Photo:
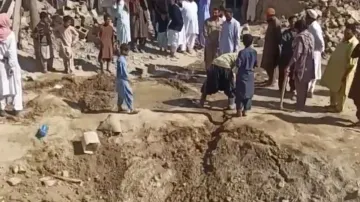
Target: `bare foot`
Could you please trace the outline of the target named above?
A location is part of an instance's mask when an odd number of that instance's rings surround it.
[[[247,116],[247,112],[245,111],[243,111],[242,114],[243,117],[246,117]]]
[[[237,117],[242,117],[243,115],[240,110],[237,110],[236,114],[234,115]]]

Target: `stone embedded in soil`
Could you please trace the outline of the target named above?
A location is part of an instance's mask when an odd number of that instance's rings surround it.
[[[19,182],[20,184],[22,180],[20,178],[16,177],[13,177],[9,179],[8,178],[7,183],[11,186],[15,186],[19,184]]]
[[[284,181],[280,181],[277,186],[279,187],[277,188],[283,188],[285,186],[285,182]]]
[[[61,175],[64,177],[69,177],[69,171],[65,170],[61,172],[63,173]]]
[[[57,184],[57,180],[52,179],[49,179],[42,181],[42,184],[47,187],[51,187]]]
[[[18,168],[18,173],[21,174],[25,174],[26,172],[26,167],[23,165],[19,165]]]
[[[13,174],[17,174],[19,171],[19,166],[17,165],[13,166],[11,168]]]

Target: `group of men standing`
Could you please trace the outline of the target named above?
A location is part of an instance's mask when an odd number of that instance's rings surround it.
[[[274,82],[274,74],[276,67],[279,67],[279,80],[278,84],[279,90],[283,90],[285,79],[289,76],[290,91],[292,95],[291,97],[297,100],[297,109],[303,110],[307,98],[311,98],[315,90],[316,81],[320,80],[320,84],[328,88],[330,92],[330,105],[324,107],[327,112],[339,113],[343,111],[346,98],[349,97],[354,100],[357,110],[356,116],[360,121],[360,97],[358,92],[360,88],[360,66],[358,62],[360,55],[360,47],[359,42],[356,36],[356,25],[352,22],[347,22],[345,27],[343,40],[337,46],[331,55],[323,75],[322,74],[322,55],[325,49],[325,45],[321,25],[321,12],[314,9],[307,9],[305,17],[290,16],[289,21],[290,27],[282,32],[280,22],[275,16],[275,10],[270,8],[267,12],[268,27],[266,32],[263,56],[261,65],[266,71],[269,78],[265,84],[270,87]],[[360,126],[360,122],[356,122],[353,126]]]
[[[294,23],[298,20],[296,16],[290,16],[289,21],[290,27],[282,33],[281,28],[281,23],[275,15],[276,14],[274,9],[268,9],[267,14],[267,18],[268,26],[265,37],[265,42],[264,46],[263,57],[261,65],[266,71],[268,76],[268,80],[265,85],[269,86],[274,85],[275,77],[274,73],[277,67],[279,67],[279,71],[278,86],[281,91],[283,83],[285,78],[284,69],[288,64],[289,61],[292,56],[293,49],[292,42],[297,34],[294,28]],[[313,80],[309,84],[308,97],[312,97],[315,90],[315,85],[317,80],[321,79],[322,71],[321,66],[322,54],[325,49],[325,45],[323,36],[323,32],[319,23],[319,12],[313,9],[309,9],[306,13],[305,19],[308,27],[308,31],[313,35],[315,41],[314,58],[314,71],[315,75]]]

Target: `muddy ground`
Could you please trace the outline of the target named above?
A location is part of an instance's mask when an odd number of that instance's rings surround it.
[[[358,131],[346,127],[354,118],[354,106],[348,102],[344,113],[339,115],[324,113],[322,106],[327,104],[326,90],[319,86],[314,98],[308,101],[309,107],[302,113],[293,112],[293,101],[285,100],[285,110],[278,110],[279,92],[274,88],[257,88],[253,102],[254,107],[248,117],[238,119],[232,116],[234,112],[225,110],[227,103],[225,96],[220,93],[209,97],[205,108],[198,108],[199,90],[205,78],[201,61],[202,54],[194,56],[184,55],[177,62],[161,56],[134,54],[128,60],[133,71],[131,82],[135,98],[135,107],[141,110],[138,115],[116,114],[116,101],[114,71],[103,75],[82,72],[71,78],[58,73],[43,76],[37,73],[29,74],[35,78],[24,83],[26,109],[21,119],[9,118],[1,120],[0,129],[0,177],[0,201],[44,201],[65,202],[69,201],[110,202],[229,202],[233,201],[252,202],[323,202],[360,201],[359,189],[360,137]],[[99,130],[101,145],[94,155],[84,155],[79,142],[83,132]],[[121,127],[121,133],[113,133],[99,128],[111,116]],[[50,126],[46,138],[38,139],[34,136],[42,124]],[[264,81],[264,73],[258,68],[256,74],[257,81]],[[21,181],[11,186],[8,181],[15,178]],[[138,63],[139,58],[147,62],[143,64]]]

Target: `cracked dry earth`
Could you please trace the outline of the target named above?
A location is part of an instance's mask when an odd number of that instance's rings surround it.
[[[157,113],[147,110],[143,110],[137,115],[132,116],[122,115],[114,115],[122,123],[123,135],[109,137],[101,136],[102,147],[93,155],[74,155],[70,153],[68,148],[45,144],[41,150],[32,151],[32,156],[28,158],[29,171],[25,180],[21,185],[15,187],[8,196],[9,201],[76,201],[137,202],[228,202],[232,201],[253,202],[305,202],[309,201],[322,202],[356,201],[356,194],[355,198],[351,196],[351,189],[346,187],[356,187],[356,182],[349,179],[346,173],[340,172],[338,168],[330,164],[321,155],[311,156],[293,148],[279,145],[272,136],[250,124],[234,124],[232,120],[219,125],[213,125],[204,115],[187,114],[183,115],[162,113]],[[83,185],[60,182],[54,187],[39,188],[39,177],[59,174],[65,170],[70,172],[71,177],[83,180]]]

